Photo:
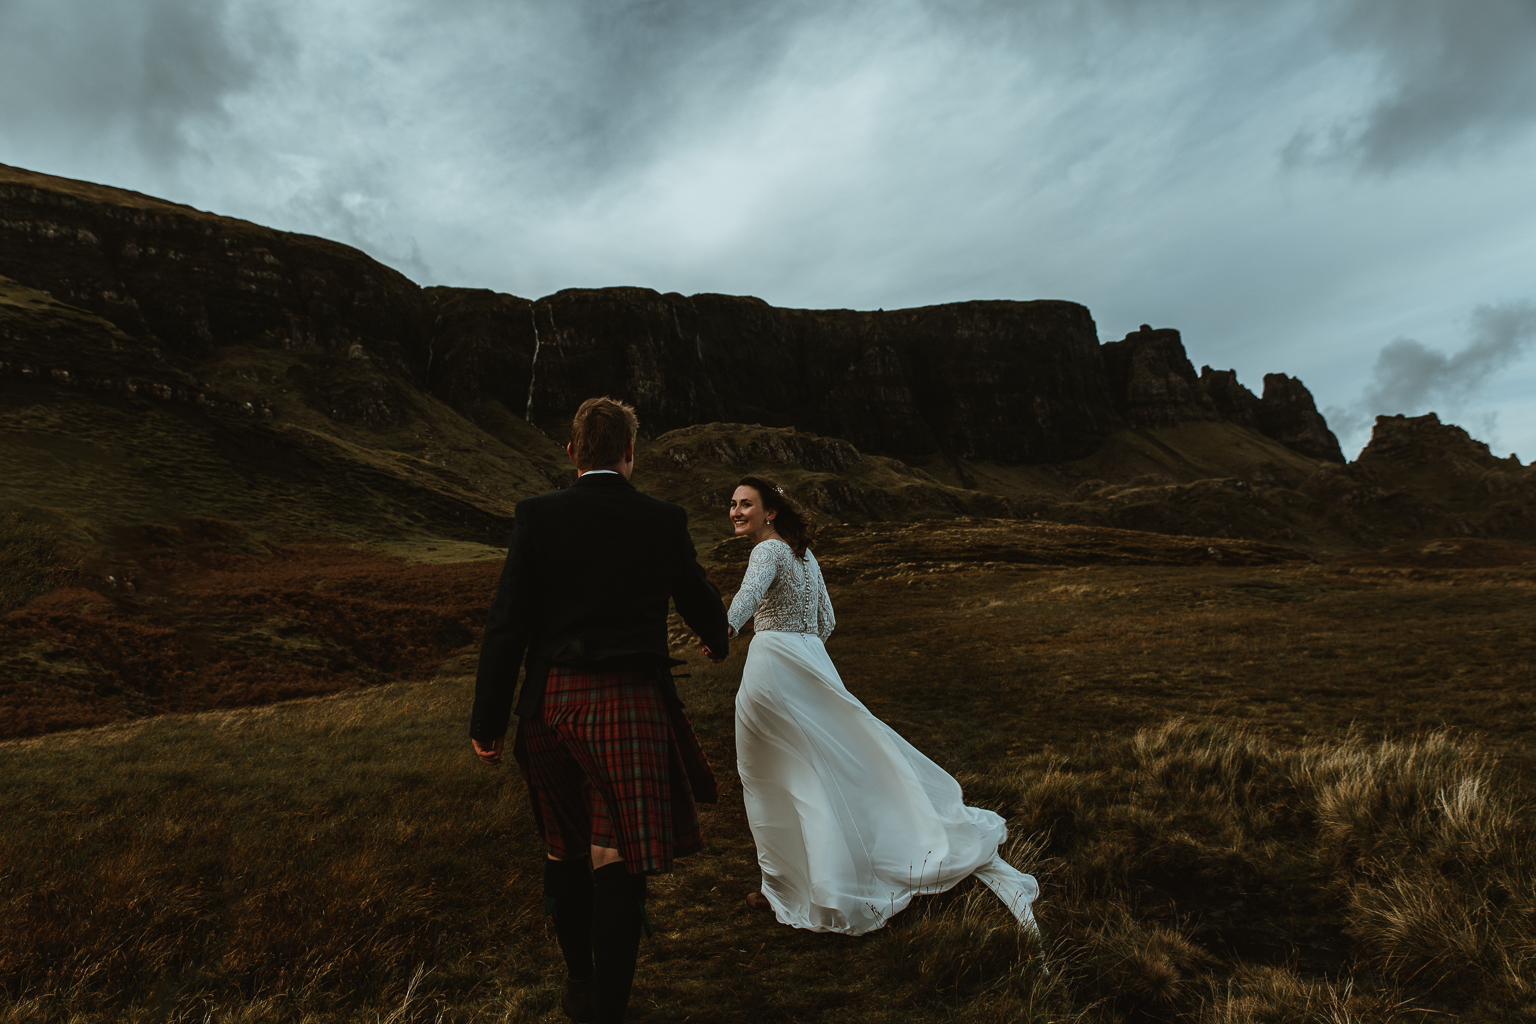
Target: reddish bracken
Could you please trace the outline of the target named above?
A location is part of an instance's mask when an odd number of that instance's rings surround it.
[[[58,589],[0,618],[0,737],[26,736],[161,713],[260,704],[422,676],[461,648],[474,648],[499,568],[497,561],[414,565],[392,556],[330,544],[267,545],[271,555],[232,554],[220,548],[173,553],[157,545],[86,574],[94,586]]]

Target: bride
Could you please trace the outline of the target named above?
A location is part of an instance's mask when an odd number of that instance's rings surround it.
[[[917,894],[943,892],[973,873],[995,891],[1024,926],[1034,928],[1031,904],[1039,891],[1034,879],[1005,863],[997,852],[1007,828],[997,813],[964,805],[959,783],[872,714],[846,689],[823,644],[835,626],[833,609],[811,546],[816,528],[808,515],[771,480],[750,475],[741,481],[729,505],[735,533],[754,542],[746,574],[728,613],[733,636],[752,618],[756,627],[736,699],[738,770],[762,876],[761,891],[747,897],[754,907],[773,910],[780,922],[807,929],[858,935],[881,927]]]

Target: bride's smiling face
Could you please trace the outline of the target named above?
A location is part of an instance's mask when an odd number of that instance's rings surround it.
[[[766,510],[756,489],[748,486],[739,486],[731,498],[729,513],[736,535],[750,537],[754,542],[760,539],[769,528]]]

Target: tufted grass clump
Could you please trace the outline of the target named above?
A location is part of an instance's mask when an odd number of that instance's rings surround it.
[[[1528,810],[1509,775],[1468,739],[1443,732],[1372,743],[1357,737],[1282,744],[1239,729],[1174,720],[1119,741],[1098,743],[1071,760],[1023,762],[1007,780],[990,779],[989,795],[1019,810],[1017,825],[1038,830],[1057,886],[1075,894],[1054,908],[1082,955],[1072,991],[1105,1007],[1171,1014],[1202,1013],[1201,1020],[1332,1019],[1392,1020],[1407,992],[1434,1003],[1533,1008],[1531,970],[1536,944],[1536,846]],[[1323,947],[1309,967],[1333,976],[1302,980],[1287,949]],[[1240,949],[1259,961],[1234,967],[1231,951]]]

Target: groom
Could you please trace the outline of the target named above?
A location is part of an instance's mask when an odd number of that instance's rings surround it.
[[[526,659],[513,752],[527,783],[531,809],[545,842],[544,892],[569,973],[561,1007],[573,1021],[606,1024],[622,1021],[630,992],[644,913],[647,874],[670,871],[673,859],[702,848],[695,801],[715,802],[715,780],[672,685],[666,626],[669,600],[718,658],[727,650],[727,622],[718,591],[697,562],[684,509],[642,494],[630,484],[638,422],[632,407],[609,398],[592,398],[577,410],[567,451],[580,473],[574,486],[518,502],[508,554],[483,639],[470,729],[474,751],[486,764],[500,764],[520,661]]]

